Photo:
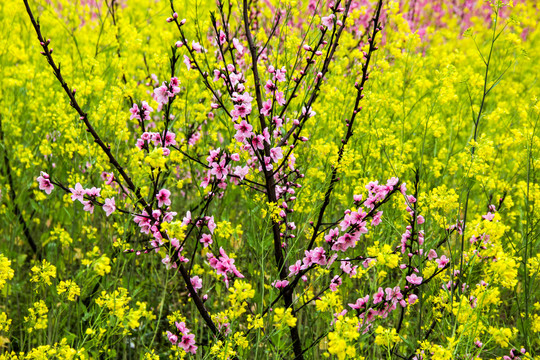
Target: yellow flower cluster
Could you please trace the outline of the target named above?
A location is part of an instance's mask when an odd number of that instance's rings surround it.
[[[36,265],[31,268],[32,276],[30,280],[32,282],[39,284],[45,283],[47,285],[51,285],[51,278],[56,278],[56,267],[48,262],[45,258],[40,265]]]
[[[30,333],[36,330],[41,330],[47,328],[48,320],[48,314],[49,310],[44,301],[40,300],[34,303],[32,308],[29,309],[29,315],[24,318],[28,332]]]
[[[1,254],[0,255],[0,290],[1,290],[5,287],[6,281],[12,279],[14,275],[14,271],[13,270],[10,266],[12,261],[8,259],[5,255]]]
[[[273,320],[274,325],[279,331],[288,327],[295,327],[297,322],[297,318],[293,317],[291,308],[286,309],[279,307],[274,309]]]
[[[340,315],[336,320],[334,326],[334,330],[328,334],[328,353],[337,356],[338,360],[343,360],[346,358],[356,358],[356,352],[355,343],[359,336],[357,321],[353,318]]]
[[[57,289],[57,293],[60,294],[66,293],[66,298],[70,301],[75,301],[76,297],[80,296],[80,288],[74,281],[70,280],[65,280],[67,281],[62,281],[58,284]]]

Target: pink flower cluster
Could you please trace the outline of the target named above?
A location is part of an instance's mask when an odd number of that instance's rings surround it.
[[[151,118],[150,114],[154,111],[152,107],[150,107],[146,101],[142,101],[141,107],[136,103],[134,104],[130,110],[131,114],[130,118],[131,120],[135,119],[139,121],[139,122],[151,120]]]
[[[207,259],[211,267],[215,269],[218,275],[223,275],[226,286],[229,287],[229,276],[234,276],[240,278],[244,278],[244,276],[239,272],[234,264],[235,260],[229,257],[221,246],[219,250],[220,256],[216,257],[213,253],[209,252],[207,254]]]
[[[174,334],[167,330],[167,337],[169,341],[170,341],[172,345],[176,345],[181,348],[187,353],[196,354],[198,347],[194,344],[196,344],[195,339],[195,335],[190,333],[190,329],[186,328],[185,322],[175,322],[175,325],[179,334],[179,335]]]
[[[164,137],[163,137],[161,133],[155,132],[144,132],[141,136],[137,141],[136,146],[140,149],[148,149],[149,144],[152,143],[156,147],[162,147],[164,156],[167,156],[171,153],[167,146],[173,146],[177,144],[176,139],[176,134],[170,131],[166,131]]]
[[[167,104],[170,98],[172,98],[180,92],[180,82],[177,77],[172,77],[169,83],[164,81],[161,86],[155,89],[152,95],[155,101],[159,103],[158,111],[160,111],[163,105]]]
[[[348,303],[349,307],[356,310],[358,313],[358,317],[363,320],[359,325],[360,328],[366,326],[363,333],[367,333],[371,327],[373,322],[377,317],[386,318],[391,312],[397,308],[397,304],[404,308],[415,303],[418,299],[418,295],[412,294],[408,295],[408,303],[405,299],[400,287],[398,286],[393,288],[389,287],[385,289],[379,287],[377,292],[371,297],[368,295],[358,298],[355,303]],[[370,297],[372,300],[372,305],[382,304],[382,306],[376,306],[368,308]]]
[[[350,248],[354,248],[359,240],[361,235],[368,232],[366,217],[369,214],[360,207],[356,211],[346,210],[343,219],[339,224],[339,228],[330,229],[328,234],[324,237],[326,242],[330,244],[333,251],[345,251]],[[395,188],[400,179],[394,177],[388,180],[386,185],[379,185],[378,182],[371,182],[365,187],[368,191],[368,196],[363,205],[372,212],[376,204],[384,200]],[[380,224],[383,212],[379,211],[372,215],[371,225],[376,226]],[[359,205],[363,199],[362,195],[356,195],[353,197],[355,204]],[[340,237],[340,232],[343,233]]]
[[[208,170],[201,184],[202,188],[206,188],[211,182],[216,181],[219,188],[224,189],[228,186],[226,182],[228,176],[232,175],[232,183],[238,184],[238,180],[243,180],[249,172],[249,166],[236,166],[232,169],[232,162],[240,162],[240,155],[236,153],[234,154],[228,154],[219,148],[210,151],[210,155],[206,158],[209,170]]]
[[[72,194],[70,199],[73,201],[79,200],[84,206],[83,210],[93,213],[94,209],[94,202],[96,198],[100,197],[101,188],[94,187],[87,189],[83,188],[81,184],[77,183],[74,188],[68,188]],[[110,198],[106,198],[102,207],[105,212],[107,217],[111,215],[116,209],[115,198],[114,197]],[[84,196],[88,196],[89,200],[84,200]]]
[[[134,222],[138,224],[141,233],[150,234],[151,231],[157,241],[162,239],[162,237],[158,227],[162,222],[170,223],[178,213],[170,211],[164,211],[157,209],[153,210],[151,215],[146,212],[144,209],[141,214],[134,216]],[[159,208],[164,205],[170,205],[171,203],[170,198],[169,200],[170,193],[167,189],[162,189],[156,196],[158,203]]]

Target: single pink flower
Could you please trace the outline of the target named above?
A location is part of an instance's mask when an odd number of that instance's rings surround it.
[[[116,209],[115,201],[114,197],[110,198],[105,199],[105,202],[103,206],[102,207],[105,212],[107,217],[111,215]]]
[[[237,141],[242,142],[247,138],[251,137],[253,134],[252,132],[253,126],[246,121],[247,120],[242,120],[239,124],[235,124],[234,127],[237,131],[235,138]]]
[[[373,304],[377,304],[383,301],[384,299],[384,292],[382,288],[383,287],[379,287],[379,288],[377,293],[373,295]]]
[[[278,147],[270,149],[270,157],[271,157],[273,161],[277,163],[278,161],[279,160],[283,158],[282,148],[281,147]]]
[[[199,276],[195,276],[190,279],[191,284],[197,293],[197,290],[202,288],[202,278],[201,280]]]
[[[167,87],[164,82],[163,85],[155,89],[154,90],[153,96],[156,101],[157,102],[161,104],[167,104],[169,101],[169,97],[172,97],[172,95],[169,91],[168,87]]]
[[[495,215],[493,213],[489,212],[485,215],[482,215],[482,217],[484,220],[491,221],[493,220]]]
[[[75,184],[75,188],[70,188],[71,194],[72,192],[71,199],[72,201],[79,200],[82,204],[84,200],[84,196],[86,193],[85,189],[84,189],[80,183]]]
[[[42,171],[39,177],[37,177],[37,180],[39,184],[39,189],[45,191],[46,194],[50,194],[54,188],[54,186],[51,182],[50,180],[50,176],[46,173]]]
[[[434,249],[430,249],[430,250],[427,255],[428,259],[431,260],[436,259],[438,256],[435,250]]]
[[[183,61],[189,71],[191,68],[191,62],[190,58],[186,55],[184,55],[184,61]]]
[[[212,244],[213,243],[212,236],[208,234],[202,234],[200,241],[204,246],[205,248]]]
[[[171,204],[171,202],[170,197],[171,193],[169,190],[165,189],[161,189],[156,196],[156,197],[158,201],[158,207],[162,207],[163,205],[168,206],[172,205]]]
[[[268,101],[263,102],[263,107],[260,112],[263,116],[270,116],[272,108],[272,100],[270,99],[266,100]]]
[[[244,47],[243,46],[237,38],[233,38],[233,45],[236,50],[237,50],[240,55],[243,55],[244,51]]]
[[[419,285],[422,283],[423,279],[422,277],[419,277],[414,273],[409,276],[406,276],[406,280],[410,283],[414,285]]]
[[[226,179],[228,172],[225,159],[224,159],[219,162],[220,163],[214,162],[210,164],[212,168],[210,171],[211,174],[216,176],[218,180],[219,179]]]
[[[350,303],[348,304],[351,308],[359,310],[364,308],[367,303],[368,303],[370,297],[371,296],[367,295],[366,296],[362,298],[358,298],[356,302],[353,304]]]
[[[211,217],[207,217],[207,226],[211,233],[213,234],[214,231],[217,226],[214,221],[214,217],[212,215]]]
[[[434,260],[437,262],[438,266],[438,268],[442,269],[443,268],[449,263],[449,259],[444,255],[438,259]]]
[[[183,218],[182,222],[182,226],[184,226],[190,224],[192,220],[191,212],[189,210],[186,212],[186,216]]]
[[[239,180],[243,180],[248,173],[249,172],[249,168],[247,165],[243,167],[237,166],[236,166],[234,171],[234,175],[238,176],[241,179]]]
[[[192,47],[195,52],[200,53],[203,51],[203,47],[199,44],[201,43],[195,42],[193,39],[192,43]]]
[[[83,209],[85,211],[89,211],[87,212],[93,213],[94,209],[94,204],[90,201],[84,201],[82,202],[84,206]]]
[[[332,30],[333,29],[335,16],[334,14],[330,14],[329,16],[321,18],[322,25],[328,28],[328,30]]]

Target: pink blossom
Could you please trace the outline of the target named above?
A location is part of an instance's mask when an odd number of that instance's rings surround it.
[[[403,299],[403,295],[401,294],[401,290],[399,286],[397,286],[393,288],[387,288],[385,289],[386,295],[386,301],[390,301],[394,304],[401,301]]]
[[[475,341],[475,345],[480,348],[484,347],[483,346],[483,344],[480,340],[476,339]]]
[[[444,255],[438,259],[434,260],[437,262],[438,266],[438,268],[442,269],[443,268],[449,263],[449,259]]]
[[[193,334],[186,334],[188,335],[183,335],[181,340],[178,344],[178,346],[182,348],[186,353],[196,354],[197,348],[198,348],[195,344],[195,335]]]
[[[289,281],[287,280],[277,280],[273,282],[272,285],[273,286],[278,289],[281,289],[286,287],[289,283]]]
[[[418,300],[418,296],[414,294],[410,294],[412,295],[409,295],[408,300],[409,304],[413,304]]]
[[[184,61],[183,61],[189,71],[191,68],[191,62],[190,58],[186,55],[184,55]]]
[[[246,121],[247,120],[242,120],[239,124],[235,124],[234,127],[237,131],[235,138],[237,141],[242,142],[247,138],[251,137],[253,134],[252,132],[253,126]]]
[[[192,219],[191,214],[192,213],[188,210],[186,213],[186,217],[185,215],[182,221],[182,226],[184,226],[190,224]]]
[[[269,95],[273,93],[273,92],[277,90],[277,86],[274,84],[272,80],[267,80],[267,81],[264,87],[266,91],[266,94]]]
[[[105,202],[103,206],[102,207],[105,212],[107,217],[109,216],[116,210],[115,199],[114,197],[110,198],[105,199]]]
[[[277,163],[278,161],[279,160],[283,158],[282,148],[281,147],[278,147],[270,149],[270,157],[271,157],[273,161]]]
[[[219,36],[218,39],[220,45],[223,45],[225,43],[226,39],[226,34],[222,31],[224,30],[220,30]]]
[[[381,219],[383,212],[384,211],[379,211],[373,218],[371,224],[371,225],[376,226],[380,224],[381,223]]]
[[[220,163],[214,162],[210,164],[212,168],[209,172],[213,175],[216,175],[217,179],[225,179],[228,174],[228,170],[225,164],[226,163],[225,159],[224,159],[219,162]]]
[[[169,190],[165,189],[161,189],[156,196],[156,197],[158,201],[158,207],[162,207],[163,205],[168,206],[172,205],[171,204],[171,202],[170,197],[171,193]]]
[[[342,236],[338,238],[338,239],[332,247],[332,250],[337,251],[345,251],[349,248],[353,248],[356,246],[356,242],[358,239],[359,232],[356,233],[352,235],[350,233],[346,233]]]
[[[249,171],[249,167],[247,166],[242,167],[238,166],[236,166],[234,171],[234,175],[238,176],[241,179],[239,180],[243,180],[248,173]]]
[[[352,277],[357,274],[357,271],[358,265],[353,266],[349,261],[342,261],[340,267],[343,272],[347,274],[351,277]],[[333,254],[336,255],[338,254]]]
[[[304,105],[302,108],[302,114],[307,116],[308,117],[312,117],[316,115],[316,112],[313,111],[311,107],[310,108],[306,108]]]
[[[210,217],[206,217],[207,219],[207,226],[211,233],[213,234],[214,231],[217,226],[216,225],[214,221],[214,217],[212,216]]]
[[[166,332],[168,340],[170,341],[172,345],[176,345],[178,340],[178,339],[177,335],[174,334],[169,331]]]
[[[263,107],[260,112],[262,115],[266,116],[270,116],[272,108],[272,100],[270,99],[266,100],[268,101],[263,102]]]
[[[179,79],[176,77],[172,77],[170,81],[170,85],[172,92],[173,96],[174,94],[178,94],[180,91],[180,86],[179,88],[180,83]]]
[[[141,120],[138,106],[135,102],[135,105],[134,103],[131,109],[130,107],[130,114],[131,112],[130,119],[130,120],[134,119]]]
[[[423,279],[422,277],[419,277],[414,273],[409,276],[406,276],[406,280],[410,283],[415,285],[419,285],[421,284]]]
[[[290,266],[289,267],[289,272],[290,270],[289,277],[293,275],[297,275],[300,271],[301,270],[302,262],[301,260],[297,260],[295,264]]]
[[[233,45],[236,50],[237,50],[240,55],[243,55],[244,51],[244,47],[243,46],[238,39],[234,38],[233,39]]]
[[[493,213],[489,212],[485,215],[482,215],[482,217],[484,220],[491,221],[493,220],[495,215]]]
[[[176,263],[171,261],[171,259],[168,254],[162,259],[162,262],[165,266],[167,270],[171,269],[171,268],[175,269],[177,268],[177,264]]]
[[[382,288],[383,287],[379,287],[379,288],[377,293],[373,295],[373,304],[377,304],[383,301],[384,299],[384,292]]]
[[[82,202],[84,206],[83,209],[85,211],[89,211],[87,212],[93,213],[94,209],[94,204],[90,201],[84,201]]]
[[[155,89],[154,90],[153,96],[156,101],[160,104],[167,104],[169,101],[169,97],[172,97],[172,95],[169,91],[168,87],[167,87],[164,82],[163,85]]]
[[[264,137],[261,135],[257,135],[252,138],[252,144],[255,149],[263,150],[264,148]]]
[[[188,329],[185,323],[185,322],[181,321],[183,322],[175,322],[175,325],[179,333],[180,332],[182,334],[186,334],[190,333],[190,329]]]
[[[101,188],[91,187],[93,188],[87,189],[85,191],[86,195],[93,198],[99,197],[100,195]]]
[[[197,290],[202,288],[202,278],[201,280],[199,276],[195,276],[190,279],[191,284],[195,290],[196,293],[197,291]]]
[[[330,229],[329,233],[327,235],[326,234],[324,238],[326,242],[331,242],[338,237],[339,233],[339,229],[337,228],[333,228],[335,229]]]
[[[71,199],[72,201],[79,200],[82,204],[84,200],[84,196],[86,193],[85,189],[84,189],[80,183],[75,184],[75,188],[70,188],[71,194],[72,192]]]
[[[195,52],[200,53],[202,52],[203,48],[197,41],[196,43],[193,39],[192,44],[192,48]]]
[[[224,250],[220,247],[219,251],[220,255],[219,258],[214,255],[211,252],[207,253],[207,258],[209,263],[211,267],[213,267],[218,275],[223,275],[227,288],[229,285],[228,273],[232,273],[235,276],[239,278],[244,278],[244,276],[239,272],[234,264],[235,260],[228,257]]]
[[[432,260],[438,257],[438,256],[435,250],[434,249],[430,249],[430,250],[427,255],[428,259],[431,260]]]
[[[370,297],[371,296],[367,295],[366,296],[362,298],[358,298],[354,304],[349,303],[348,305],[352,308],[358,310],[363,309],[368,302]]]
[[[276,81],[281,82],[285,81],[286,79],[285,75],[286,73],[286,69],[284,65],[281,69],[276,69],[274,74],[275,76]]]
[[[46,194],[50,194],[54,188],[54,185],[51,183],[50,178],[48,174],[42,171],[41,170],[40,176],[36,178],[39,184],[39,189],[45,191]]]
[[[204,246],[205,248],[212,244],[213,243],[212,236],[208,234],[202,234],[200,241]]]
[[[238,118],[244,118],[248,116],[252,111],[252,107],[250,103],[243,103],[235,105],[234,104],[234,108],[231,112],[231,114],[235,120]]]
[[[329,286],[330,290],[333,292],[337,291],[338,285],[339,287],[342,283],[342,280],[340,276],[338,275],[336,275],[331,281],[330,285]]]
[[[284,96],[283,92],[279,91],[280,92],[276,92],[275,97],[276,102],[281,106],[285,105],[286,101],[284,97]],[[269,99],[268,101],[270,101]]]
[[[330,14],[329,16],[321,18],[322,25],[328,28],[328,30],[332,30],[333,29],[335,16],[334,14]]]

